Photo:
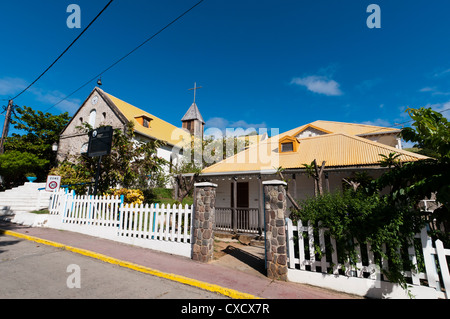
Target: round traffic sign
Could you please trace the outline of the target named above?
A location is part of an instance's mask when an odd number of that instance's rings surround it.
[[[49,183],[48,187],[51,189],[56,189],[58,185],[58,183],[54,181],[53,181]]]

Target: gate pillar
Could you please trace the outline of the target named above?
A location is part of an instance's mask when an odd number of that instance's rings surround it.
[[[265,226],[265,232],[266,254],[265,252],[267,276],[272,279],[287,281],[287,273],[288,269],[287,264],[287,246],[285,225],[286,199],[286,183],[278,180],[263,181],[264,191],[264,204]]]
[[[207,263],[213,259],[214,245],[215,213],[215,201],[217,184],[206,182],[194,184],[194,207],[192,225],[193,229],[192,242],[192,259],[195,260]]]

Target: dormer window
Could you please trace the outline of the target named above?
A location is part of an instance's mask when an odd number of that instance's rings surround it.
[[[293,143],[291,142],[287,142],[289,143],[282,143],[281,146],[281,152],[289,152],[293,151]]]
[[[279,140],[279,152],[282,153],[293,152],[297,152],[299,141],[297,138],[290,136],[285,136]]]
[[[147,128],[150,128],[151,122],[152,120],[153,119],[145,115],[140,115],[142,116],[135,117],[136,121],[141,125]]]

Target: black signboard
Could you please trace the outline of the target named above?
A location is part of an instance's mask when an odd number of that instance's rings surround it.
[[[100,127],[96,129],[89,132],[89,138],[88,149],[87,156],[92,157],[102,156],[110,154],[113,134],[113,130],[112,126],[103,126],[105,127]]]

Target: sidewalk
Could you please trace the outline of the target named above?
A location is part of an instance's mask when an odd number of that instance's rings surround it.
[[[296,283],[272,281],[262,274],[263,270],[245,263],[237,258],[239,253],[246,253],[252,258],[252,251],[245,248],[241,249],[231,245],[225,251],[229,252],[211,263],[205,264],[186,258],[138,247],[76,233],[46,228],[36,228],[26,227],[10,223],[0,222],[0,230],[7,230],[28,236],[31,236],[84,250],[155,270],[155,272],[148,272],[170,279],[170,274],[187,277],[186,283],[193,282],[200,288],[208,289],[208,284],[230,289],[265,299],[353,299],[359,297]]]

